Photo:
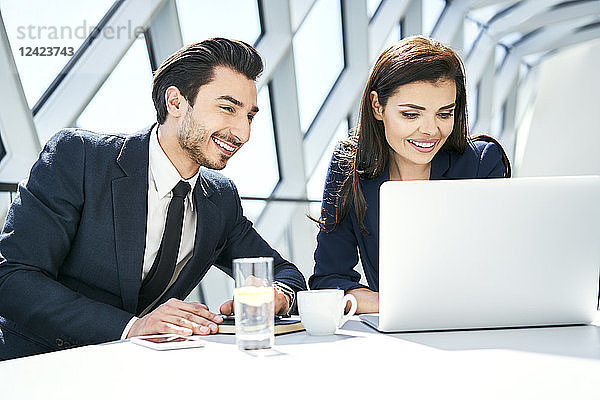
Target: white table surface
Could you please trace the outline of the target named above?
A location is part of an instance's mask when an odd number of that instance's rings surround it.
[[[600,329],[599,325],[518,329],[509,329],[398,334],[380,334],[353,317],[334,336],[314,337],[302,332],[277,336],[274,348],[261,353],[238,351],[233,334],[209,336],[205,348],[164,351],[157,351],[136,345],[128,341],[83,347],[8,361],[0,362],[0,399],[115,399],[212,398],[235,399],[303,398],[308,399],[337,398],[445,398],[600,399]]]

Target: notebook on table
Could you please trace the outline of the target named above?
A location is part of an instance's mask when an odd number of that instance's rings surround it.
[[[275,316],[274,327],[274,334],[277,335],[305,330],[300,320],[298,319],[286,317]],[[222,323],[218,324],[218,333],[229,334],[235,334],[235,321],[233,316],[227,316]]]
[[[380,195],[379,313],[362,315],[360,319],[383,332],[394,332],[586,324],[594,319],[598,305],[598,292],[600,257],[600,176],[436,181],[387,182],[382,185]]]

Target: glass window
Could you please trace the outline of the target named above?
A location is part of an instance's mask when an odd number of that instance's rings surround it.
[[[294,60],[297,85],[298,101],[301,128],[305,133],[314,119],[344,67],[344,59],[340,2],[336,0],[318,0],[293,38]]]
[[[498,2],[501,4],[494,4],[486,6],[471,10],[468,15],[475,20],[479,22],[483,25],[487,24],[492,18],[500,12],[510,7],[516,3],[516,1],[512,1],[506,2]]]
[[[506,100],[498,112],[497,112],[492,121],[491,135],[497,138],[501,137],[504,129],[505,121],[505,115],[507,104]]]
[[[478,115],[478,101],[480,86],[480,81],[475,88],[467,94],[467,107],[468,117],[469,129],[472,129],[477,121]],[[471,135],[478,133],[470,132]]]
[[[322,199],[326,176],[333,153],[336,146],[340,141],[348,137],[348,121],[344,119],[338,126],[328,145],[328,146],[307,184],[307,195],[309,199]],[[319,203],[315,203],[318,211],[320,205]],[[312,209],[312,203],[311,206],[311,212],[315,215]]]
[[[508,53],[506,46],[501,44],[497,44],[495,50],[495,67],[498,69],[503,63]]]
[[[19,0],[8,0],[0,2],[0,9],[16,64],[28,104],[32,108],[65,65],[70,59],[69,55],[40,56],[40,51],[47,52],[38,48],[48,47],[71,48],[76,51],[112,5],[114,0],[83,1],[61,0],[30,0],[26,2]],[[35,48],[38,56],[26,56],[27,52],[31,55]],[[71,50],[67,49],[64,53],[69,54]]]
[[[464,55],[469,54],[478,36],[480,29],[480,25],[474,20],[468,17],[464,21],[463,27],[464,43],[463,50],[464,48]]]
[[[507,47],[510,48],[515,45],[518,41],[522,39],[524,35],[520,32],[512,32],[508,34],[504,36],[503,36],[499,43],[501,43]]]
[[[382,51],[386,49],[392,45],[393,44],[402,39],[401,34],[401,24],[396,24],[392,29],[385,42],[381,50]]]
[[[2,141],[1,134],[0,137],[0,162],[3,159],[6,154],[6,151]]]
[[[434,28],[446,5],[446,0],[422,0],[422,32],[427,35],[431,34]]]
[[[383,0],[367,0],[367,12],[370,19],[374,16],[377,10],[381,4]]]
[[[182,38],[185,45],[213,37],[223,37],[245,41],[250,44],[255,44],[261,33],[260,19],[258,5],[256,0],[177,0],[176,2],[181,29]]]
[[[151,95],[152,85],[152,73],[145,40],[143,36],[139,36],[134,42],[127,52],[77,120],[77,126],[96,131],[133,133],[147,126],[156,121],[156,115]]]
[[[522,62],[531,66],[535,66],[540,63],[541,60],[549,54],[549,52],[545,51],[541,51],[543,52],[539,52],[526,55],[523,57]]]
[[[267,202],[263,200],[242,200],[243,213],[248,219],[254,223],[256,223],[259,217],[266,206]]]
[[[273,123],[270,104],[269,86],[264,86],[258,93],[257,104],[260,110],[256,115],[252,123],[250,140],[230,159],[222,173],[234,181],[238,189],[240,196],[269,197],[279,180],[279,175]],[[264,204],[257,205],[262,210]]]
[[[295,32],[301,24],[313,5],[313,0],[295,0],[289,2],[291,23],[292,27],[292,31]]]

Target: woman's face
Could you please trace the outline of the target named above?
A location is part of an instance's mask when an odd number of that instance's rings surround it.
[[[375,118],[383,121],[386,139],[390,147],[390,157],[396,160],[399,165],[415,164],[422,165],[429,164],[453,130],[456,93],[456,83],[452,80],[443,79],[436,82],[419,81],[399,86],[393,95],[389,98],[385,107],[380,105],[375,91],[371,92],[371,103]]]

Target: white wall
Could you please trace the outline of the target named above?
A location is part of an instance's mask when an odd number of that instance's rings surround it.
[[[515,176],[542,176],[600,174],[600,40],[595,40],[580,45],[565,49],[538,65],[539,71],[536,99],[530,112],[528,121],[519,130],[515,159]]]

